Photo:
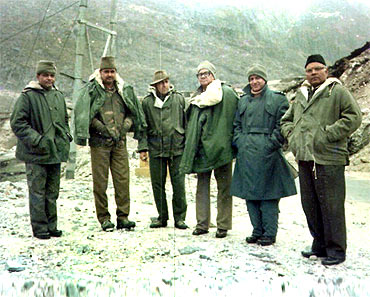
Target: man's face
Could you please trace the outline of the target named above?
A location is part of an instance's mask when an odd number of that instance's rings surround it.
[[[249,78],[249,83],[253,92],[260,92],[258,91],[262,90],[266,83],[266,81],[262,78],[256,75],[251,75]]]
[[[41,74],[37,74],[37,78],[39,83],[43,88],[48,89],[49,89],[54,85],[55,81],[55,74],[49,73],[39,73]]]
[[[108,69],[101,69],[100,72],[101,77],[103,82],[103,84],[112,85],[116,78],[116,71],[115,69],[111,69],[107,68]]]
[[[199,82],[203,89],[207,89],[205,88],[215,79],[211,72],[207,69],[202,69],[198,71],[197,77]]]
[[[313,62],[309,64],[308,64],[305,69],[306,73],[306,78],[309,83],[314,87],[316,87],[322,84],[327,79],[328,75],[328,70],[326,66],[318,62]]]
[[[163,80],[155,85],[155,87],[158,93],[160,93],[162,95],[166,95],[168,93],[170,84],[169,81],[169,79],[164,79],[166,80]]]

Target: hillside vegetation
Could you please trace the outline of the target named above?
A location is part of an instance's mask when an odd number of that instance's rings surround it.
[[[195,68],[201,60],[208,59],[216,65],[219,77],[234,85],[240,86],[246,83],[245,71],[254,62],[262,63],[268,68],[271,79],[301,75],[306,56],[313,53],[322,53],[329,65],[364,44],[369,39],[370,7],[345,0],[318,2],[314,4],[302,15],[294,17],[284,12],[276,12],[254,9],[242,9],[228,6],[206,10],[188,7],[174,1],[137,0],[127,1],[120,0],[118,4],[117,43],[117,59],[119,71],[125,79],[135,87],[139,95],[144,95],[153,73],[157,68],[166,68],[178,90],[193,90],[196,86]],[[38,59],[55,59],[60,72],[73,76],[74,70],[75,36],[79,0],[44,1],[36,0],[24,0],[10,1],[0,0],[0,19],[1,23],[0,40],[1,53],[0,60],[0,88],[18,91],[34,76],[34,65]],[[109,28],[110,0],[89,0],[86,19],[93,23]],[[104,48],[106,36],[95,29],[88,29],[95,69],[99,64],[99,60]],[[58,84],[68,96],[72,91],[72,80],[64,76],[58,76]],[[84,63],[84,79],[88,78],[91,68],[86,55]]]

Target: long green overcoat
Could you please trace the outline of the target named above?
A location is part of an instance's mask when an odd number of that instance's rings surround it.
[[[288,108],[289,104],[285,96],[269,89],[267,85],[264,88],[260,97],[255,98],[251,96],[249,84],[243,91],[247,93],[240,98],[234,122],[234,134],[233,143],[237,148],[237,154],[236,161],[231,188],[231,195],[239,197],[248,200],[267,200],[278,199],[296,194],[296,189],[293,176],[290,168],[282,153],[283,138],[280,132],[280,120]]]
[[[232,147],[233,131],[233,122],[235,113],[239,99],[235,91],[226,84],[222,83],[222,90],[223,94],[221,102],[213,106],[200,108],[195,105],[191,104],[188,111],[189,119],[187,125],[185,147],[180,167],[180,170],[185,173],[200,173],[210,171],[226,164],[232,161],[234,156]]]
[[[33,81],[25,87],[22,93],[16,101],[10,120],[11,127],[18,140],[16,150],[16,157],[25,162],[39,164],[55,164],[68,161],[70,142],[72,139],[69,128],[67,110],[64,95],[55,88],[47,91],[42,88],[39,83]]]

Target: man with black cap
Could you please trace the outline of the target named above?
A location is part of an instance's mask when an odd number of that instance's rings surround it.
[[[322,265],[336,265],[346,260],[346,232],[344,203],[345,199],[345,179],[344,172],[345,166],[349,164],[349,156],[347,146],[349,136],[360,126],[362,118],[360,108],[354,98],[337,78],[328,78],[328,71],[324,58],[320,55],[315,54],[308,57],[305,66],[306,78],[287,112],[283,117],[281,121],[282,134],[288,141],[289,146],[295,157],[299,167],[299,177],[302,206],[307,219],[309,229],[313,239],[311,251],[302,251],[302,256],[307,258],[311,256],[324,257]]]
[[[147,151],[149,151],[149,163],[152,188],[155,202],[159,216],[151,221],[150,228],[157,228],[166,227],[169,218],[165,186],[168,166],[173,192],[172,206],[174,219],[174,226],[179,229],[187,229],[188,227],[185,223],[186,212],[187,208],[185,193],[185,174],[180,172],[179,168],[185,142],[185,100],[182,94],[175,91],[174,87],[170,83],[168,74],[163,70],[159,70],[154,73],[153,81],[149,87],[149,93],[143,100],[142,105],[147,125],[147,128],[139,142],[138,150],[142,161],[147,161]]]
[[[249,215],[253,228],[252,235],[246,238],[247,243],[256,243],[263,246],[275,244],[278,227],[279,205],[280,198],[295,195],[296,191],[294,180],[291,170],[282,152],[282,147],[284,139],[280,132],[280,120],[290,106],[284,94],[270,90],[267,84],[267,74],[265,68],[260,65],[254,65],[247,71],[248,85],[242,90],[246,93],[240,98],[234,122],[234,133],[233,142],[237,149],[237,154],[231,189],[231,195],[245,199]]]
[[[86,140],[89,139],[93,181],[93,190],[97,217],[103,231],[113,231],[114,225],[111,221],[111,216],[108,210],[108,198],[106,192],[108,184],[109,169],[112,177],[117,208],[116,212],[117,220],[117,229],[132,229],[136,224],[128,219],[130,208],[129,173],[128,153],[126,143],[126,132],[135,131],[134,138],[138,139],[145,126],[145,122],[140,104],[131,86],[124,82],[117,72],[114,57],[102,57],[100,67],[90,76],[89,81],[81,90],[75,105],[75,142],[80,145],[86,145]]]
[[[217,225],[216,238],[223,238],[227,236],[227,232],[232,228],[232,197],[230,194],[230,187],[232,175],[232,162],[234,155],[232,146],[233,122],[239,98],[234,90],[228,85],[216,78],[216,69],[214,65],[208,61],[203,61],[198,65],[196,74],[200,86],[190,100],[190,106],[188,111],[189,119],[186,131],[186,142],[184,152],[181,163],[181,170],[186,173],[197,173],[196,206],[196,214],[197,224],[192,234],[198,236],[209,232],[211,211],[210,208],[210,186],[212,171],[216,179],[218,192],[217,197]]]
[[[38,62],[36,69],[37,81],[31,81],[25,88],[15,104],[10,121],[11,127],[18,139],[16,151],[16,157],[25,162],[28,187],[29,191],[29,204],[31,224],[34,237],[41,239],[48,239],[52,237],[58,237],[62,236],[62,231],[57,229],[57,206],[56,201],[59,195],[61,168],[61,162],[67,162],[71,138],[69,129],[67,109],[63,93],[54,86],[56,70],[55,62],[42,60]]]

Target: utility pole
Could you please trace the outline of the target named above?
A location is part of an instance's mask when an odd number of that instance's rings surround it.
[[[77,22],[77,33],[76,44],[74,78],[73,89],[73,93],[72,97],[74,106],[77,100],[78,93],[82,86],[83,64],[83,59],[87,48],[90,47],[87,32],[87,27],[89,27],[100,30],[108,34],[106,45],[102,56],[106,56],[109,49],[110,55],[115,56],[116,54],[116,47],[115,43],[117,34],[115,30],[117,22],[116,4],[116,0],[111,0],[110,29],[106,29],[89,22],[85,20],[85,14],[87,7],[88,0],[80,0],[79,11]],[[74,179],[74,175],[76,166],[76,158],[77,154],[76,149],[76,145],[73,141],[70,148],[69,159],[66,168],[66,179]],[[72,110],[71,117],[71,130],[74,136],[74,110]]]
[[[74,107],[77,99],[78,90],[82,87],[82,72],[84,52],[86,48],[86,38],[85,40],[86,32],[86,26],[83,21],[85,17],[85,12],[87,8],[87,0],[80,0],[79,11],[77,22],[77,36],[76,40],[75,63],[74,73],[73,92],[72,99]],[[76,164],[76,144],[73,142],[71,142],[69,157],[66,168],[66,179],[74,179],[74,176]],[[71,116],[71,127],[72,135],[74,135],[74,109],[72,109]]]

